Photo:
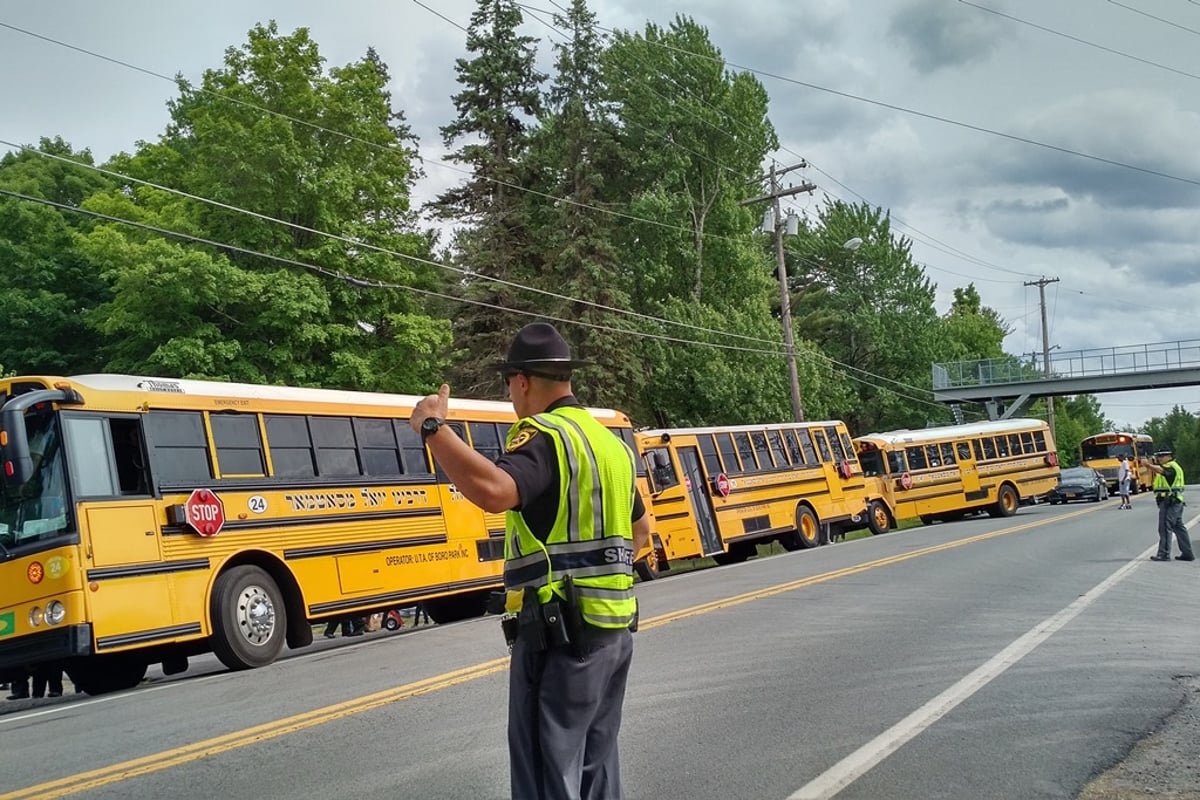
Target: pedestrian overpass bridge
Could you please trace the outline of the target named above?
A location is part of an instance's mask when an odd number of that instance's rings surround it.
[[[1030,400],[1041,397],[1113,392],[1200,385],[1200,339],[1071,351],[1054,350],[1050,354],[1049,369],[1045,369],[1039,357],[1033,362],[1016,357],[932,364],[933,400],[955,406],[955,415],[959,416],[958,405],[965,402],[984,403],[991,419],[1006,419],[1017,414]]]

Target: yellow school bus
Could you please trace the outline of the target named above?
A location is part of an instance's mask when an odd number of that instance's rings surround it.
[[[1104,476],[1113,492],[1118,491],[1117,478],[1121,457],[1130,458],[1131,478],[1131,493],[1136,494],[1140,491],[1149,491],[1155,474],[1141,459],[1150,458],[1155,450],[1151,435],[1123,432],[1106,432],[1087,437],[1080,443],[1080,465],[1096,469]]]
[[[1059,471],[1057,451],[1047,423],[1034,419],[1020,419],[869,434],[853,440],[867,481],[868,507],[866,522],[874,534],[884,533],[894,527],[898,519],[919,518],[925,523],[954,520],[976,511],[985,511],[993,516],[1006,517],[1016,513],[1021,502],[1037,502],[1055,488]]]
[[[433,620],[446,622],[483,614],[488,593],[501,586],[505,517],[484,512],[466,500],[437,468],[407,420],[418,397],[411,396],[111,375],[90,375],[71,378],[25,377],[0,380],[0,445],[3,449],[0,503],[0,670],[61,661],[78,687],[93,694],[137,685],[152,662],[170,673],[186,670],[188,656],[211,650],[232,670],[272,663],[286,643],[292,649],[310,644],[313,622],[422,602]],[[516,415],[509,403],[452,398],[447,422],[475,449],[494,460]],[[602,422],[631,443],[629,419],[616,411],[590,409]]]
[[[646,462],[651,503],[655,521],[656,571],[669,568],[670,559],[710,556],[720,564],[741,562],[755,554],[757,545],[777,541],[789,551],[817,546],[826,537],[856,525],[866,511],[864,480],[846,426],[840,421],[650,430],[636,433],[638,450]]]

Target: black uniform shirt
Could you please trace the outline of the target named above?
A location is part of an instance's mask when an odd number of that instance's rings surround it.
[[[521,442],[519,437],[513,441],[516,446],[502,454],[496,462],[497,466],[511,476],[517,485],[520,501],[513,509],[520,511],[533,534],[544,542],[552,529],[558,512],[559,468],[556,449],[549,436],[533,426],[525,426],[522,434],[530,437]],[[583,407],[572,395],[553,402],[545,411],[549,411],[562,407]],[[640,493],[635,493],[633,511],[630,519],[637,522],[646,512]]]
[[[1163,476],[1170,488],[1173,485],[1176,471],[1174,467],[1164,466],[1163,469]]]

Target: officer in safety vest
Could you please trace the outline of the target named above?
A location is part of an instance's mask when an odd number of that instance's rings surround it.
[[[504,361],[495,365],[502,375],[519,420],[508,432],[505,451],[494,464],[465,444],[445,422],[449,393],[448,385],[417,403],[409,424],[422,434],[432,454],[461,493],[488,512],[507,512],[504,580],[506,591],[505,634],[512,648],[508,726],[512,795],[515,800],[620,800],[623,796],[620,779],[617,740],[632,649],[631,625],[636,625],[636,602],[633,596],[633,554],[649,545],[650,525],[635,483],[635,456],[622,440],[596,421],[573,396],[570,371],[586,363],[572,359],[569,346],[553,326],[535,322],[519,330]]]
[[[1187,528],[1183,521],[1185,479],[1183,470],[1174,459],[1172,449],[1163,449],[1154,454],[1157,463],[1145,463],[1155,474],[1152,485],[1159,511],[1159,521],[1158,525],[1159,543],[1157,552],[1150,560],[1163,562],[1171,560],[1171,539],[1173,533],[1181,551],[1175,560],[1194,561],[1194,555]]]

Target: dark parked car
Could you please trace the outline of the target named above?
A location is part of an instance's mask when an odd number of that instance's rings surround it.
[[[1087,467],[1075,467],[1061,470],[1058,486],[1049,493],[1048,499],[1051,504],[1064,503],[1074,500],[1089,500],[1097,502],[1107,499],[1109,495],[1107,481],[1097,470]]]

